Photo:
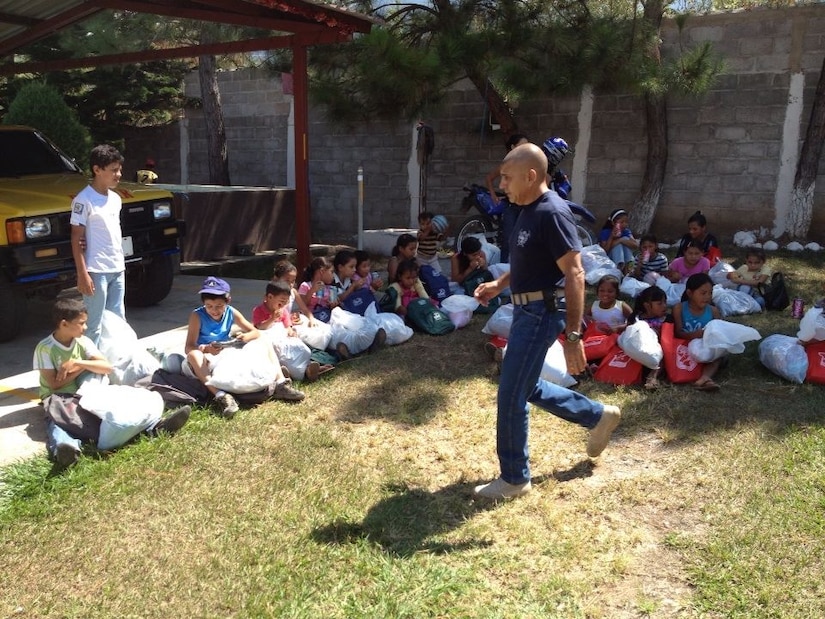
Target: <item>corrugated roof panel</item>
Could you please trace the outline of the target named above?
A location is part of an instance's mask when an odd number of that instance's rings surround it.
[[[5,40],[15,35],[20,34],[40,21],[48,19],[73,8],[84,4],[84,0],[0,0],[0,41]]]

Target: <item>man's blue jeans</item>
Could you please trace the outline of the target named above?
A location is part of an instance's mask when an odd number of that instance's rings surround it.
[[[87,309],[87,330],[86,335],[98,346],[101,330],[101,323],[104,310],[108,309],[125,320],[124,298],[125,294],[125,272],[109,273],[98,273],[94,272],[90,274],[95,287],[95,295],[82,297]]]
[[[548,348],[564,328],[564,312],[547,312],[543,301],[537,301],[515,307],[507,350],[502,365],[498,392],[497,447],[502,479],[511,484],[524,483],[530,479],[528,440],[529,420],[528,402],[564,419],[589,429],[593,428],[600,420],[604,409],[603,405],[575,391],[561,387],[539,378]]]

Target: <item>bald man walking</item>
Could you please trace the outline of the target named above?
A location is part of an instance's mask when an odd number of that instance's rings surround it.
[[[515,308],[507,350],[502,364],[497,401],[497,451],[502,475],[493,481],[475,488],[476,496],[492,499],[516,498],[531,491],[528,440],[528,403],[590,430],[587,446],[587,456],[598,457],[605,448],[621,417],[619,408],[594,401],[579,393],[540,379],[540,373],[548,348],[562,331],[566,331],[564,352],[570,374],[577,375],[584,371],[586,362],[579,329],[582,322],[585,292],[584,272],[580,258],[581,245],[569,206],[546,185],[547,158],[535,144],[524,144],[513,149],[502,162],[500,186],[511,203],[521,209],[509,241],[511,270],[493,282],[483,283],[475,291],[475,297],[484,304],[509,286]],[[564,276],[566,312],[556,308],[556,284]]]

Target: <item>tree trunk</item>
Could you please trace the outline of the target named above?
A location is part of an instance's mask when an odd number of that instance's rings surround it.
[[[645,171],[639,196],[630,214],[630,222],[633,230],[640,234],[648,233],[654,218],[663,187],[666,168],[668,151],[666,101],[663,96],[656,96],[646,93],[645,98],[645,112],[648,147]],[[649,23],[656,35],[649,43],[649,49],[647,54],[660,66],[661,58],[659,33],[664,12],[664,0],[649,0],[643,3],[643,16],[645,21]]]
[[[632,229],[639,234],[643,234],[649,231],[655,215],[663,187],[668,154],[667,119],[667,107],[665,98],[646,94],[645,103],[647,138],[647,157],[645,171],[639,197],[633,207],[630,218]]]
[[[813,104],[809,123],[801,151],[800,157],[795,176],[791,199],[791,207],[789,215],[789,233],[793,239],[805,239],[808,234],[813,214],[814,191],[825,134],[825,59],[823,59],[823,65],[821,70]]]
[[[231,185],[230,181],[226,135],[217,78],[215,56],[199,56],[198,70],[207,138],[207,155],[209,174],[209,183],[217,185]]]
[[[510,108],[490,80],[479,75],[473,72],[468,72],[468,77],[473,83],[484,100],[490,112],[492,119],[500,126],[502,134],[508,138],[511,135],[518,132],[518,127]]]

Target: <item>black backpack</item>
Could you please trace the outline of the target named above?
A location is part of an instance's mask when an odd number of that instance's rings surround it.
[[[786,309],[790,304],[790,298],[785,283],[784,277],[781,272],[777,272],[772,275],[770,282],[759,286],[759,291],[765,302],[765,306],[767,310],[780,311]]]

